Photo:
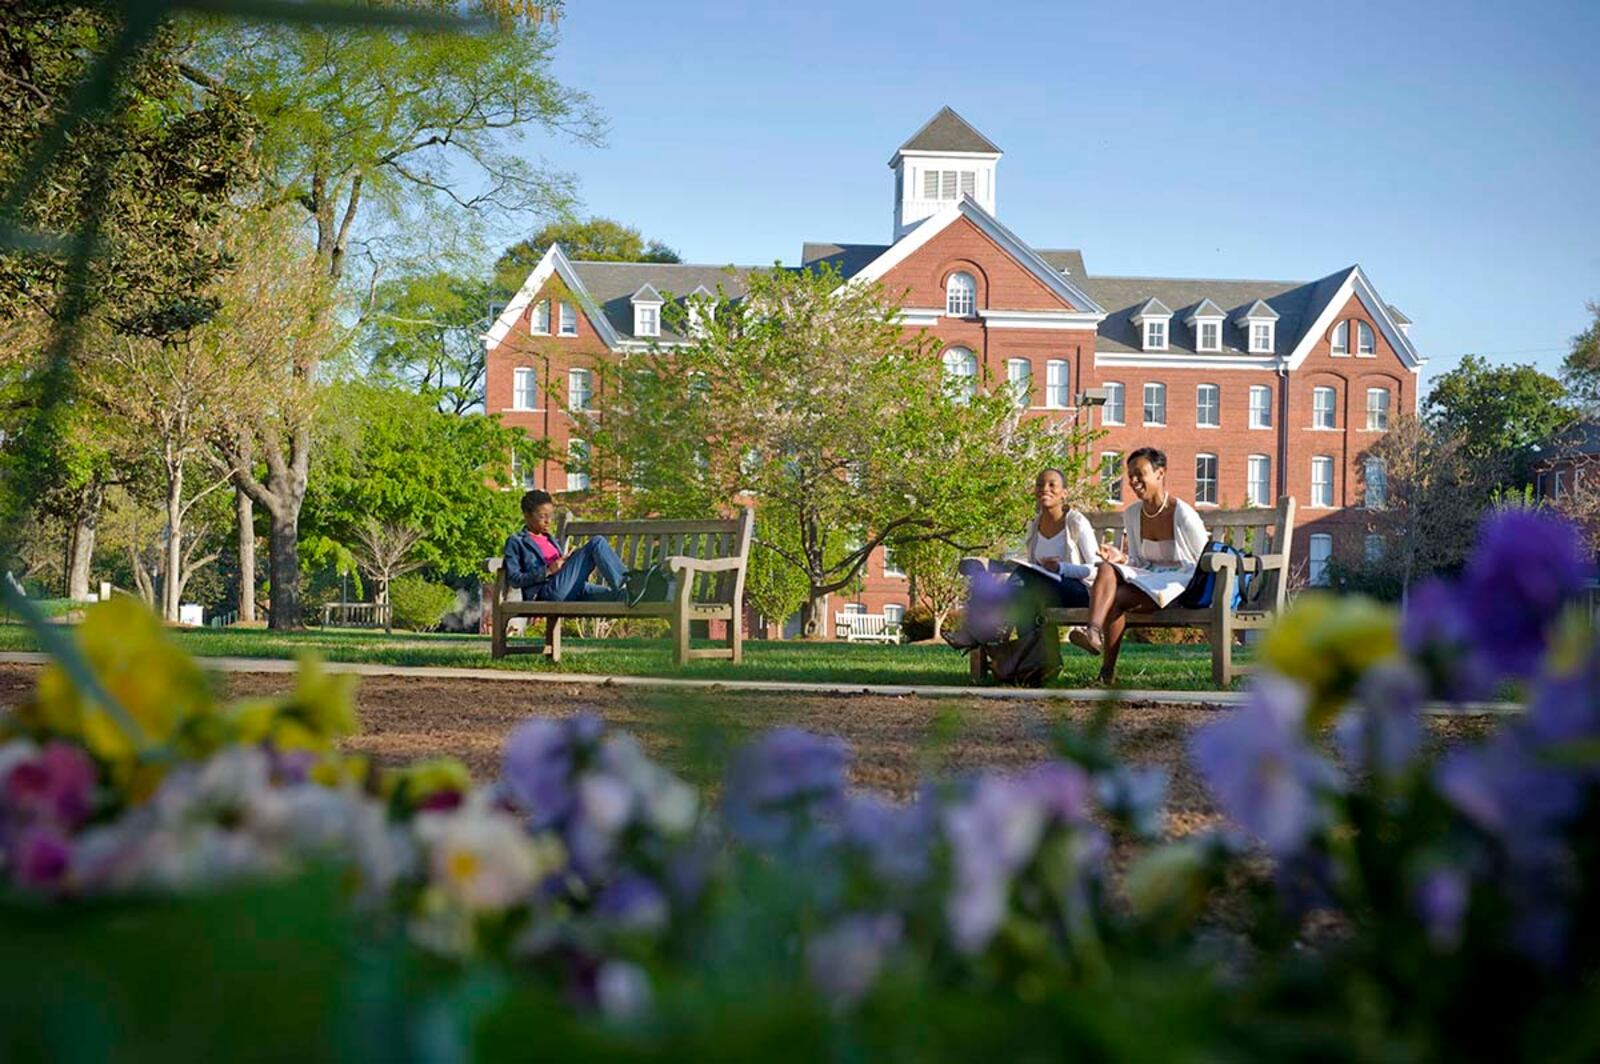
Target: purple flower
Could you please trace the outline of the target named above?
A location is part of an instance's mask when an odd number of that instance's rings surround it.
[[[842,797],[850,754],[848,746],[839,738],[820,736],[791,726],[771,731],[738,751],[731,763],[725,783],[723,812],[735,835],[757,846],[769,846],[792,840],[810,815],[836,808]]]
[[[51,828],[36,827],[26,830],[17,841],[12,856],[15,881],[22,887],[34,889],[52,889],[62,882],[71,863],[72,853],[70,844],[64,836]]]
[[[604,1016],[615,1021],[626,1021],[638,1019],[649,1011],[653,997],[649,977],[643,969],[629,962],[612,960],[601,965],[595,975],[594,988],[596,1002]]]
[[[1546,672],[1532,693],[1525,725],[1531,736],[1543,744],[1556,744],[1600,738],[1600,643],[1591,643],[1577,667],[1562,672]]]
[[[1422,746],[1422,726],[1419,713],[1424,692],[1423,679],[1415,669],[1403,663],[1387,663],[1376,666],[1360,681],[1349,709],[1342,715],[1335,728],[1335,739],[1347,763],[1357,771],[1372,770],[1385,775],[1396,775],[1411,763]]]
[[[1249,704],[1222,720],[1200,729],[1190,741],[1190,755],[1226,814],[1280,857],[1290,855],[1304,846],[1323,821],[1318,792],[1337,786],[1337,774],[1306,743],[1303,726],[1306,709],[1306,692],[1297,683],[1267,674],[1254,683]]]
[[[809,941],[806,950],[806,964],[812,983],[828,998],[838,1004],[847,1005],[857,1002],[869,992],[879,976],[888,954],[899,941],[902,931],[902,919],[896,914],[858,914],[845,917]]]
[[[603,723],[593,714],[583,713],[567,720],[532,719],[519,726],[508,739],[504,750],[503,775],[512,800],[529,818],[529,827],[536,831],[549,829],[568,815],[575,801],[573,778],[579,751],[593,744],[603,730]]]
[[[1509,846],[1522,845],[1549,834],[1579,810],[1583,796],[1582,782],[1574,772],[1546,764],[1518,729],[1502,730],[1481,747],[1454,751],[1442,759],[1435,771],[1434,784],[1443,797],[1477,827]]]
[[[1474,650],[1474,633],[1472,616],[1458,588],[1439,579],[1432,578],[1416,586],[1408,595],[1402,615],[1400,633],[1402,647],[1410,657],[1425,667],[1436,691],[1445,697],[1458,701],[1469,701],[1487,697],[1493,692],[1495,673],[1488,661]]]
[[[1462,592],[1470,615],[1475,645],[1499,671],[1516,676],[1531,676],[1543,655],[1551,623],[1591,576],[1593,568],[1574,523],[1542,511],[1508,510],[1489,515],[1480,527],[1478,543],[1465,571]]]
[[[1417,915],[1431,943],[1439,950],[1452,950],[1459,944],[1470,897],[1470,882],[1461,870],[1453,866],[1437,866],[1424,873],[1416,888],[1414,899]]]
[[[859,795],[847,799],[841,819],[845,842],[863,855],[872,874],[892,887],[911,888],[922,882],[929,873],[932,818],[931,805],[924,801],[901,806],[874,795]]]
[[[596,900],[594,912],[599,919],[610,925],[626,931],[653,932],[664,928],[668,923],[670,910],[667,898],[651,880],[641,875],[630,873],[621,876],[602,891]]]
[[[70,830],[82,824],[90,813],[97,776],[94,762],[80,747],[60,742],[52,742],[36,755],[15,765],[6,776],[4,789],[6,804],[24,819],[49,823]]]
[[[1164,818],[1164,800],[1168,783],[1168,773],[1160,767],[1139,768],[1118,764],[1110,771],[1099,775],[1096,781],[1096,796],[1101,807],[1137,834],[1144,837],[1156,837],[1162,833]]]

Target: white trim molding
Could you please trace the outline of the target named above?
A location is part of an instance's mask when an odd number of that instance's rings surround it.
[[[621,349],[621,339],[612,327],[566,257],[559,244],[553,244],[530,273],[519,290],[506,305],[497,319],[483,337],[487,351],[492,351],[504,341],[520,316],[552,275],[558,276],[570,291],[607,347],[613,350]]]

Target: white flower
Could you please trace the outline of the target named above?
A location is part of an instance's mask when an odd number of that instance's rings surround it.
[[[415,834],[426,849],[431,882],[449,902],[473,912],[500,911],[522,901],[544,877],[560,869],[563,858],[559,845],[550,839],[530,840],[514,815],[489,806],[480,793],[455,810],[443,813],[426,813],[416,817]]]
[[[631,815],[634,800],[632,791],[623,781],[604,773],[586,773],[578,779],[577,788],[579,807],[586,823],[601,834],[609,836],[617,834],[626,826]]]
[[[596,996],[602,1014],[612,1020],[627,1020],[637,1018],[646,1012],[652,1002],[652,993],[648,975],[638,966],[628,962],[612,960],[602,965],[596,976]]]

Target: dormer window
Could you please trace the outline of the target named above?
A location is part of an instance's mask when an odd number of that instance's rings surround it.
[[[1375,355],[1375,339],[1372,327],[1367,323],[1363,321],[1357,323],[1358,340],[1357,355],[1371,357]]]
[[[947,315],[955,317],[971,317],[975,310],[976,284],[974,277],[969,273],[959,271],[951,274],[947,281]]]
[[[1222,326],[1226,315],[1220,307],[1208,298],[1203,300],[1185,319],[1194,331],[1195,351],[1215,353],[1222,351],[1221,334]]]
[[[715,298],[703,285],[696,288],[685,303],[688,335],[698,338],[704,336],[706,331],[706,322],[715,319]]]
[[[654,338],[660,336],[660,316],[663,299],[651,284],[645,283],[631,298],[634,311],[634,336],[640,338]]]
[[[1168,349],[1169,339],[1169,325],[1173,312],[1158,300],[1151,298],[1144,303],[1132,317],[1132,323],[1141,330],[1143,351],[1164,351]]]
[[[1275,329],[1279,314],[1259,298],[1236,318],[1247,339],[1248,352],[1252,354],[1272,354],[1275,350]]]
[[[1331,344],[1331,356],[1349,356],[1349,321],[1339,322],[1333,330]]]

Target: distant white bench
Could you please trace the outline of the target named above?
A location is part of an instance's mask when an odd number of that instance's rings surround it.
[[[901,621],[889,620],[885,615],[854,612],[835,612],[835,638],[853,642],[878,642],[897,644],[901,642]]]

